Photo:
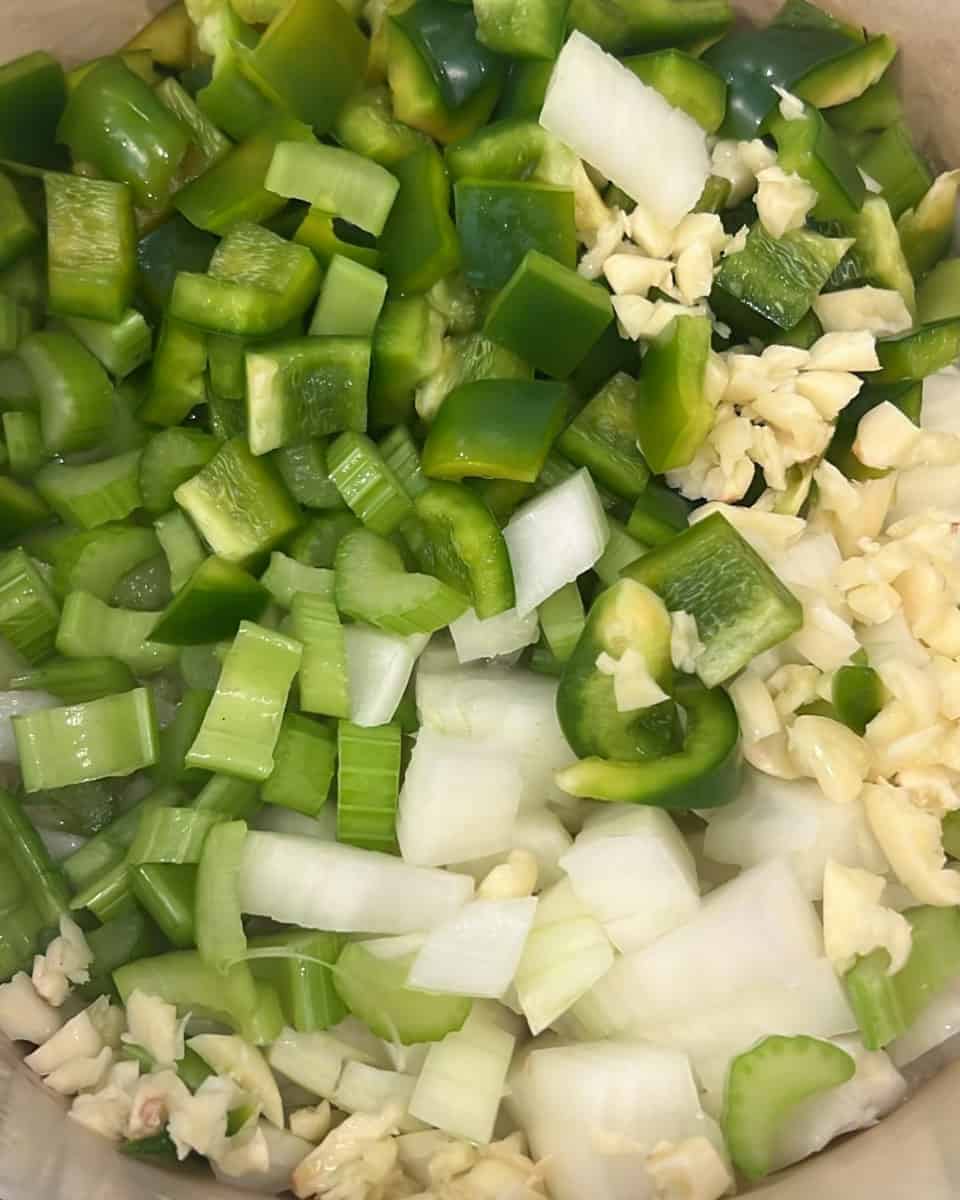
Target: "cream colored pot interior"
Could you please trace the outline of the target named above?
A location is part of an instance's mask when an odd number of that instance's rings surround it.
[[[120,1157],[112,1146],[67,1120],[60,1103],[20,1066],[8,1043],[0,1046],[0,1199],[5,1200],[224,1200],[245,1194],[219,1186],[203,1177],[176,1176]],[[960,1088],[960,1064],[947,1065],[900,1110],[877,1127],[788,1172],[754,1194],[770,1200],[951,1200],[960,1195],[960,1141],[955,1124]],[[957,40],[960,0],[830,0],[829,7],[839,16],[891,34],[903,49],[898,68],[914,129],[930,155],[945,164],[960,165],[960,57]],[[168,0],[2,0],[0,62],[42,47],[73,63],[107,51],[122,43],[166,4]],[[778,0],[734,0],[741,11],[762,19],[779,8]],[[960,1053],[960,1048],[944,1047],[943,1062]]]

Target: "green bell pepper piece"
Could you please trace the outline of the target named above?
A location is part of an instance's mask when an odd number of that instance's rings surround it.
[[[207,339],[203,332],[171,317],[166,317],[162,323],[155,353],[151,366],[147,398],[140,411],[141,418],[149,423],[177,427],[191,411],[206,400],[206,371],[208,363]]]
[[[439,366],[443,343],[443,321],[424,296],[409,296],[386,301],[373,334],[369,399],[369,423],[372,428],[381,428],[412,420],[415,389]]]
[[[442,278],[458,268],[460,253],[456,230],[449,213],[450,187],[443,161],[435,146],[426,145],[393,164],[391,170],[400,182],[400,188],[379,241],[382,269],[394,290],[405,293],[426,291]]]
[[[0,174],[0,269],[7,267],[36,244],[39,240],[40,232],[36,223],[28,212],[14,184],[7,176]]]
[[[150,634],[149,641],[177,645],[202,645],[233,638],[242,620],[258,621],[270,597],[262,584],[236,564],[212,556],[205,559],[163,612]]]
[[[636,399],[638,435],[638,444],[652,470],[657,474],[689,464],[712,427],[714,411],[704,389],[712,332],[709,317],[679,317],[673,321],[651,342],[644,360],[641,380]]]
[[[533,119],[526,117],[512,117],[497,121],[448,146],[445,151],[447,166],[454,181],[469,179],[529,181],[547,183],[558,181],[553,177],[554,158],[563,163],[569,152]]]
[[[495,289],[504,286],[529,250],[537,250],[572,270],[576,265],[576,233],[574,217],[574,195],[572,191],[545,184],[505,181],[461,180],[455,187],[456,222],[462,250],[464,271],[467,282],[477,288]]]
[[[248,438],[253,454],[263,454],[283,446],[346,430],[365,431],[367,424],[367,382],[370,370],[371,342],[367,338],[323,336],[304,338],[247,352],[247,410]]]
[[[933,179],[928,164],[915,148],[909,130],[901,120],[883,130],[858,157],[858,164],[863,171],[882,186],[884,195],[896,220],[908,209],[917,205],[930,189]]]
[[[335,0],[289,0],[270,23],[251,56],[251,67],[282,99],[294,114],[322,135],[330,129],[343,103],[361,82],[367,65],[368,43],[349,13]]]
[[[253,457],[245,438],[237,437],[225,443],[216,454],[199,472],[176,489],[175,500],[191,519],[214,553],[231,562],[243,565],[276,546],[297,529],[300,523],[299,510],[278,476],[264,459]]]
[[[640,410],[640,388],[635,379],[624,373],[617,373],[605,384],[566,428],[557,440],[557,449],[577,465],[587,467],[596,480],[626,499],[636,499],[644,490],[651,475],[639,447],[641,431],[638,418]]]
[[[136,279],[134,214],[130,189],[125,184],[50,173],[44,177],[47,217],[49,310],[61,316],[76,316],[105,321],[119,321],[131,305]]]
[[[513,607],[515,603],[514,579],[505,541],[495,518],[482,498],[466,486],[450,482],[431,483],[413,500],[418,526],[411,527],[409,539],[416,558],[424,570],[436,575],[450,586],[469,597],[478,618],[482,620],[495,616]]]
[[[177,426],[152,435],[144,448],[140,461],[140,488],[143,506],[148,513],[157,516],[172,509],[174,493],[179,485],[191,478],[207,464],[219,448],[218,440],[198,429]]]
[[[484,379],[506,379],[533,380],[534,369],[512,352],[492,341],[480,333],[471,333],[465,336],[443,339],[439,360],[431,374],[418,386],[416,394],[416,411],[424,421],[431,421],[449,393],[462,384]]]
[[[721,137],[742,140],[755,137],[779,101],[774,85],[793,91],[811,72],[860,48],[845,35],[832,29],[812,30],[795,30],[772,27],[731,33],[705,52],[702,59],[726,80],[729,89],[726,116],[718,132]]]
[[[640,803],[670,809],[696,809],[717,807],[734,801],[739,790],[742,770],[738,720],[732,702],[721,688],[708,689],[688,678],[676,686],[674,694],[685,715],[685,730],[681,750],[644,761],[611,761],[596,757],[587,758],[557,773],[556,784],[568,794],[612,802]]]
[[[888,35],[883,34],[863,40],[858,31],[857,40],[845,55],[827,61],[809,71],[794,85],[796,94],[822,110],[845,104],[858,98],[881,79],[897,54],[897,45]]]
[[[862,737],[867,726],[881,710],[885,702],[885,690],[878,674],[868,666],[844,666],[837,671],[832,680],[832,703],[838,719]]]
[[[153,90],[118,58],[107,58],[88,74],[70,95],[58,131],[58,138],[69,147],[75,161],[92,164],[104,177],[129,185],[138,206],[145,209],[166,207],[191,141],[189,129],[167,109]]]
[[[0,476],[0,538],[5,542],[20,538],[29,529],[48,520],[50,516],[50,510],[42,498],[31,488],[5,476]]]
[[[771,237],[758,222],[750,232],[745,249],[724,259],[717,274],[711,296],[711,304],[718,316],[739,331],[767,333],[771,322],[777,329],[792,330],[806,316],[816,298],[850,247],[850,240],[828,238],[807,229],[792,230],[779,239]]]
[[[799,30],[829,29],[842,33],[852,40],[863,42],[866,36],[861,28],[841,22],[835,17],[808,0],[786,0],[771,22],[771,26]]]
[[[434,478],[459,480],[467,476],[509,479],[531,483],[539,476],[550,449],[566,418],[569,396],[567,389],[558,383],[511,380],[482,380],[458,386],[445,400],[430,429],[423,449],[422,465],[425,475]]]
[[[145,298],[155,310],[160,311],[167,306],[176,275],[181,271],[205,273],[217,244],[214,237],[190,224],[178,213],[174,213],[169,219],[142,236],[137,244],[136,256],[139,273],[139,285]]]
[[[900,292],[909,311],[916,313],[916,289],[910,266],[905,256],[902,242],[888,204],[882,196],[871,195],[866,200],[860,213],[844,224],[843,231],[856,239],[854,245],[831,279],[829,287],[833,286],[835,278],[850,264],[857,275],[855,280],[843,283],[843,287],[856,287],[866,283]]]
[[[903,107],[896,84],[890,74],[884,74],[879,80],[868,88],[857,98],[828,110],[826,116],[831,125],[841,134],[860,134],[882,130],[903,119]]]
[[[322,211],[329,212],[377,237],[382,232],[399,187],[397,179],[383,167],[362,156],[341,148],[327,145],[310,145],[300,142],[281,142],[277,145],[265,182],[266,189],[288,198],[305,201]]]
[[[58,149],[56,131],[66,103],[66,86],[62,66],[46,52],[34,52],[0,66],[0,158],[45,167],[62,167],[62,154]]]
[[[658,91],[673,106],[685,111],[709,133],[715,133],[724,121],[727,103],[727,83],[721,75],[704,61],[680,50],[668,49],[642,55],[628,56],[623,63],[641,80]]]
[[[170,316],[215,333],[257,336],[275,333],[305,311],[320,289],[321,273],[313,255],[304,247],[292,244],[258,225],[243,223],[234,227],[215,252],[207,276],[182,273],[176,279],[169,309]]]
[[[866,187],[854,161],[820,112],[807,104],[802,118],[786,119],[777,110],[767,124],[767,129],[777,142],[779,166],[787,173],[795,173],[812,185],[819,196],[812,215],[819,220],[851,220],[862,208],[867,195]]]
[[[960,259],[950,258],[942,261],[934,267],[918,286],[918,317],[921,324],[934,324],[950,318],[960,318]]]
[[[628,651],[641,656],[650,675],[665,690],[671,686],[673,672],[670,651],[670,618],[661,600],[649,590],[623,578],[602,593],[591,606],[583,631],[564,665],[557,694],[557,714],[566,739],[581,759],[591,756],[625,762],[639,762],[673,752],[680,747],[676,707],[670,699],[645,709],[620,712],[616,706],[614,678],[600,669],[597,661],[602,654],[619,661]]]
[[[168,76],[154,89],[158,99],[184,126],[190,133],[191,145],[183,161],[180,176],[183,182],[187,182],[201,174],[223,158],[232,149],[232,144],[215,122],[204,113],[193,98],[174,77]]]
[[[501,95],[494,114],[495,123],[508,118],[539,118],[549,81],[554,65],[552,61],[514,61],[509,68]]]
[[[308,247],[321,265],[326,266],[337,256],[345,257],[370,269],[377,269],[380,265],[380,252],[375,241],[333,215],[316,209],[310,209],[295,231],[293,241]],[[356,240],[347,240],[347,235],[355,233]],[[364,241],[359,240],[362,234]]]
[[[390,92],[385,86],[373,86],[352,95],[343,105],[333,127],[333,135],[345,148],[387,167],[412,153],[424,144],[423,135],[394,118]]]
[[[333,568],[338,544],[348,532],[361,526],[360,520],[348,511],[337,511],[310,518],[286,543],[286,549],[295,560],[311,567]]]
[[[624,570],[624,576],[645,584],[662,597],[670,611],[686,611],[696,619],[699,636],[705,647],[697,662],[697,672],[704,684],[711,688],[733,676],[759,654],[784,640],[801,627],[803,617],[801,605],[761,558],[721,514],[716,512],[652,551]]]
[[[583,32],[609,50],[619,52],[641,51],[680,45],[687,46],[709,43],[725,32],[733,22],[733,12],[729,0],[572,0],[569,16],[571,26]]]
[[[921,326],[907,333],[877,340],[877,352],[882,370],[870,377],[878,383],[893,383],[908,380],[919,381],[953,363],[960,355],[960,317]]]
[[[387,68],[397,118],[445,143],[466,135],[487,122],[496,104],[505,74],[505,60],[477,40],[477,21],[472,7],[448,3],[444,0],[416,0],[413,5],[388,17]]]
[[[897,225],[904,256],[914,276],[919,279],[948,253],[954,233],[954,222],[960,179],[953,171],[940,177],[917,205],[902,214]]]
[[[539,0],[519,6],[512,0],[478,0],[474,5],[477,27],[476,37],[480,43],[494,51],[520,59],[554,59],[560,51],[565,33],[568,4],[569,0]]]
[[[276,145],[282,141],[314,141],[310,127],[284,115],[268,122],[234,148],[221,160],[203,174],[179,190],[174,197],[174,206],[193,226],[221,236],[242,221],[265,221],[285,207],[287,200],[267,190],[264,184]]]
[[[613,319],[613,311],[607,291],[535,250],[530,250],[490,307],[484,325],[484,334],[517,354],[532,366],[555,378],[565,379],[576,369]]]
[[[591,349],[570,377],[570,381],[578,398],[585,403],[618,372],[632,373],[637,369],[637,357],[636,346],[627,339],[621,338],[616,323],[611,323]]]
[[[292,113],[265,80],[257,77],[250,64],[249,49],[236,45],[230,45],[218,56],[217,69],[209,83],[197,93],[196,102],[200,110],[208,120],[238,141],[251,137],[263,126],[280,117],[292,118]]]
[[[664,545],[687,528],[691,505],[682,496],[652,479],[637,498],[627,524],[627,532],[641,543],[651,547]]]
[[[196,54],[195,29],[183,3],[175,3],[152,18],[124,47],[125,51],[146,51],[156,64],[178,71],[192,67]]]

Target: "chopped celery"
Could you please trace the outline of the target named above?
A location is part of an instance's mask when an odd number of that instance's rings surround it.
[[[292,809],[314,817],[327,801],[334,774],[337,751],[336,737],[330,726],[298,714],[288,713],[284,718],[275,752],[275,766],[271,775],[262,785],[261,794],[265,803]]]
[[[222,772],[244,779],[261,781],[269,777],[275,765],[273,754],[280,731],[283,712],[291,684],[300,664],[302,648],[299,643],[248,621],[243,621],[225,660],[217,689],[197,736],[186,757],[187,766]]]
[[[89,593],[74,591],[65,598],[56,640],[57,651],[69,658],[93,658],[112,657],[125,664],[137,675],[153,674],[170,666],[175,662],[177,653],[175,648],[152,643],[148,640],[160,614],[111,607]]]
[[[0,635],[31,663],[40,662],[52,652],[60,614],[56,601],[45,581],[22,548],[18,548],[0,556]]]
[[[472,1001],[468,998],[419,992],[405,986],[406,978],[417,952],[416,946],[405,951],[407,939],[379,939],[373,942],[348,944],[342,951],[337,961],[334,985],[346,1007],[378,1036],[388,1041],[406,1044],[437,1041],[449,1033],[460,1029],[470,1014]]]
[[[223,974],[235,963],[245,956],[247,945],[240,909],[239,874],[248,826],[242,820],[215,825],[205,840],[197,874],[196,897],[196,936],[198,949],[203,960]]]
[[[278,551],[274,551],[271,555],[269,564],[260,581],[278,604],[285,608],[291,608],[295,596],[299,593],[307,593],[332,601],[334,597],[335,581],[334,573],[327,569],[308,566]]]
[[[126,776],[153,764],[157,757],[157,729],[150,692],[143,688],[67,707],[40,710],[14,718],[13,724],[25,790],[31,792],[117,776]]]
[[[338,724],[338,758],[337,841],[366,849],[397,853],[396,816],[400,782],[401,754],[401,733],[399,725],[389,724],[373,728],[362,728],[342,719]]]
[[[343,630],[333,601],[319,595],[299,592],[292,599],[293,631],[303,646],[299,685],[301,705],[306,712],[345,718],[351,715],[350,698],[348,692],[346,656]]]
[[[412,504],[404,488],[371,439],[361,433],[345,432],[336,439],[329,449],[328,462],[331,477],[346,503],[367,527],[375,533],[388,535],[412,512]]]

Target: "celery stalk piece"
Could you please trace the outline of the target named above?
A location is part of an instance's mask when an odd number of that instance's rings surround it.
[[[222,973],[246,954],[247,944],[242,922],[239,897],[239,874],[248,826],[242,821],[234,821],[212,828],[205,842],[197,876],[196,928],[197,945],[203,960]]]
[[[0,634],[31,663],[37,663],[49,655],[53,649],[59,617],[59,608],[48,586],[22,547],[0,556]]]
[[[304,200],[322,211],[331,213],[376,236],[381,234],[399,189],[399,183],[395,176],[377,163],[340,147],[293,142],[279,142],[276,148],[265,181],[266,189],[290,199]]]
[[[337,838],[339,842],[373,850],[397,852],[396,818],[400,781],[401,757],[401,731],[399,725],[391,724],[370,728],[363,728],[341,720],[338,725],[338,775]]]
[[[300,672],[300,697],[303,711],[343,718],[351,716],[344,634],[337,611],[331,599],[301,591],[292,598],[293,631],[304,647]]]
[[[264,802],[301,812],[308,816],[314,817],[327,801],[334,774],[337,755],[337,739],[331,725],[289,712],[284,718],[275,753],[275,768],[268,780],[262,785],[261,794]]]
[[[106,778],[129,775],[157,761],[157,729],[151,696],[147,689],[138,689],[77,705],[36,711],[13,719],[13,723],[25,789],[28,793]]]
[[[274,754],[289,690],[300,664],[302,653],[302,644],[248,621],[243,621],[225,660],[218,686],[197,737],[187,755],[185,764],[251,780],[266,780],[274,769]]]
[[[324,600],[332,602],[334,597],[335,577],[332,570],[307,566],[279,551],[273,551],[269,564],[260,581],[277,603],[288,609],[292,607],[295,596],[299,593],[315,595]]]
[[[89,593],[76,591],[69,593],[64,603],[56,641],[57,650],[67,657],[76,659],[111,657],[125,664],[137,675],[152,674],[170,667],[177,659],[177,648],[152,643],[148,640],[160,614],[111,607]]]

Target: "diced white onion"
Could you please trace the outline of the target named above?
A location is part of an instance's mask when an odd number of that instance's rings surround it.
[[[397,1106],[404,1114],[399,1123],[399,1128],[406,1132],[422,1129],[422,1124],[407,1115],[416,1082],[416,1075],[387,1070],[357,1061],[348,1061],[344,1066],[338,1085],[332,1099],[337,1108],[349,1113],[380,1113],[387,1105]]]
[[[591,568],[601,556],[609,539],[609,527],[595,486],[588,471],[582,469],[568,479],[525,504],[514,514],[503,531],[512,564],[516,588],[516,609],[519,614],[528,614],[561,588]]]
[[[689,919],[701,904],[694,860],[680,832],[666,813],[656,808],[639,808],[605,818],[600,824],[588,824],[560,863],[579,899],[603,925],[613,944],[624,953],[636,950]]]
[[[415,662],[429,640],[429,635],[419,634],[403,637],[360,624],[346,625],[343,630],[352,721],[357,725],[371,727],[390,722],[409,682]]]
[[[426,867],[442,866],[499,852],[509,847],[512,830],[526,784],[517,758],[504,755],[502,745],[448,736],[428,728],[421,727],[401,789],[397,822],[397,836],[404,861]]]
[[[570,35],[555,64],[540,116],[540,123],[635,200],[642,200],[668,228],[673,228],[697,203],[711,170],[704,131],[690,116],[669,104],[655,89],[646,85],[616,59],[584,35],[575,31]],[[670,147],[669,156],[663,153],[663,147]]]
[[[416,1085],[409,1108],[411,1115],[454,1136],[480,1143],[488,1143],[492,1138],[505,1082],[515,1044],[515,1038],[498,1024],[487,1010],[475,1006],[461,1030],[447,1035],[441,1041],[431,1045]]]
[[[848,866],[871,870],[884,870],[884,859],[869,829],[860,803],[838,805],[827,799],[814,780],[783,781],[748,767],[739,796],[732,804],[703,812],[709,824],[704,839],[704,856],[717,862],[750,868],[770,859],[787,858],[808,898],[821,899],[825,866],[830,859]]]
[[[473,881],[467,876],[410,865],[391,855],[282,834],[252,832],[247,835],[239,878],[241,911],[312,929],[346,932],[397,934],[424,931],[445,920],[472,896]]]
[[[516,975],[516,987],[519,1003],[533,1033],[540,1033],[570,1008],[611,969],[614,962],[613,948],[602,927],[576,896],[568,880],[562,880],[541,897],[532,930],[528,937]]]
[[[328,1032],[302,1033],[286,1027],[273,1043],[268,1053],[268,1061],[271,1068],[315,1095],[332,1100],[341,1077],[345,1064],[349,1061],[364,1061],[366,1057],[362,1052]]]
[[[490,659],[513,653],[535,642],[539,635],[539,624],[536,610],[520,616],[515,607],[486,620],[479,620],[471,608],[449,626],[459,661],[465,663],[483,659]]]
[[[407,977],[408,986],[425,991],[495,999],[503,995],[513,980],[536,912],[537,899],[528,897],[519,899],[476,899],[462,908],[452,918],[429,933]]]

